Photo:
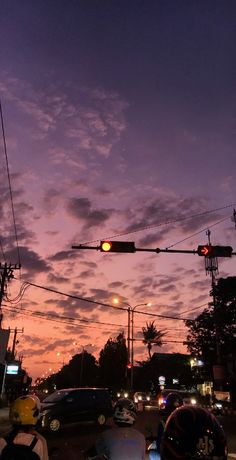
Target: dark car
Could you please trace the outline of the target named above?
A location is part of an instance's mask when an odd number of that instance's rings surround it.
[[[151,398],[150,393],[144,392],[135,392],[134,394],[134,398],[133,398],[135,403],[137,404],[142,403],[144,405],[150,404]]]
[[[164,409],[165,407],[166,402],[166,398],[170,393],[174,393],[181,397],[182,400],[184,405],[188,404],[195,405],[199,404],[199,394],[196,392],[184,390],[170,389],[166,389],[161,391],[158,395],[157,399],[158,401],[158,405],[159,409]]]
[[[107,418],[111,417],[113,413],[112,403],[109,391],[110,390],[98,388],[74,388],[70,389],[63,389],[56,391],[43,400],[41,407],[39,424],[43,429],[47,429],[52,432],[58,432],[63,424],[92,421],[100,425],[104,425]]]

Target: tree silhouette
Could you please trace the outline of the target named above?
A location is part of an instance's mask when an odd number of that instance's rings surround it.
[[[123,332],[118,335],[116,339],[109,339],[100,353],[99,361],[100,381],[103,386],[107,386],[111,388],[116,389],[124,388],[126,381],[127,350],[125,338]]]
[[[162,330],[158,330],[155,325],[155,321],[153,321],[149,323],[146,323],[146,327],[142,327],[143,336],[144,338],[143,343],[147,345],[149,359],[151,359],[151,353],[152,347],[153,345],[161,347],[163,343],[162,339],[167,333],[166,331]]]

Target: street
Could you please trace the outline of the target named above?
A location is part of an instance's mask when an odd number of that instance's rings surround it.
[[[68,460],[83,460],[84,457],[82,452],[92,446],[95,440],[104,429],[108,429],[113,425],[111,420],[106,428],[98,428],[92,424],[84,425],[77,424],[69,427],[64,428],[62,433],[57,435],[46,434],[49,449],[52,453],[50,458],[57,460],[64,460],[66,456]],[[147,407],[144,412],[140,412],[138,415],[135,427],[143,433],[145,437],[156,434],[159,417],[158,411],[153,407],[150,411]],[[230,458],[236,458],[236,416],[224,416],[218,418],[224,429],[227,435],[229,453],[233,453],[235,457],[230,456]]]
[[[95,440],[103,430],[108,429],[114,425],[110,419],[105,428],[96,426],[92,423],[82,424],[73,424],[66,426],[57,434],[43,433],[47,440],[50,456],[50,460],[76,460],[84,460],[83,452],[92,446]],[[143,433],[145,437],[156,434],[159,417],[158,410],[155,408],[146,408],[146,410],[138,413],[138,415],[135,427]],[[236,458],[236,415],[219,416],[218,418],[226,433],[228,441],[228,447],[230,455],[229,460]],[[6,431],[7,427],[1,426],[0,431],[1,435]]]

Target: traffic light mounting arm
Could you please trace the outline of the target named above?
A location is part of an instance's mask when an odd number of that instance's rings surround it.
[[[199,245],[197,250],[179,250],[164,248],[166,249],[154,248],[136,248],[134,242],[123,242],[103,240],[101,241],[99,246],[89,246],[81,244],[79,245],[73,245],[71,249],[86,249],[95,250],[103,252],[110,252],[131,253],[140,252],[171,253],[194,254],[198,254],[199,256],[212,257],[231,257],[232,255],[236,255],[231,246],[219,246],[203,245]],[[106,249],[107,250],[102,249],[102,244],[106,243],[109,244],[112,246],[111,247]],[[113,250],[112,248],[113,244]]]

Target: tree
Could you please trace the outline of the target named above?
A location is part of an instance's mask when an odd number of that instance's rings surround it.
[[[110,338],[107,342],[104,347],[100,352],[99,363],[100,377],[100,381],[103,386],[107,386],[114,389],[119,389],[124,388],[126,384],[127,358],[127,350],[125,337],[123,332],[118,335],[116,339]]]
[[[151,359],[151,350],[153,345],[161,347],[163,343],[162,339],[166,334],[168,332],[161,330],[157,330],[156,326],[155,325],[155,321],[153,321],[149,323],[146,323],[146,327],[142,327],[143,336],[144,338],[143,343],[147,345],[149,359]]]
[[[217,339],[220,350],[221,360],[226,359],[229,354],[236,353],[236,342],[235,338],[236,334],[236,277],[220,278],[209,294],[213,297],[213,301],[209,305],[196,319],[185,321],[185,323],[188,328],[187,342],[187,347],[191,354],[197,357],[202,357],[203,361],[212,365],[217,362],[216,341]]]
[[[97,385],[98,369],[95,357],[91,354],[84,350],[83,352],[75,355],[71,359],[68,364],[64,365],[60,371],[54,374],[43,380],[39,379],[38,389],[43,389],[47,388],[51,392],[56,389],[76,387],[93,387]]]

